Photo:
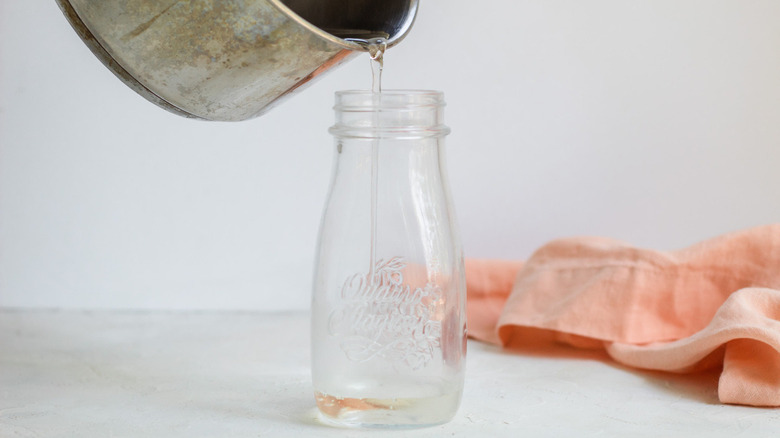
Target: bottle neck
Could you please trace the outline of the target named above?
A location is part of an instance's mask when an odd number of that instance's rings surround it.
[[[331,134],[339,138],[348,139],[417,140],[443,137],[451,131],[443,122],[443,111],[445,104],[442,93],[434,91],[402,90],[391,90],[376,94],[369,91],[341,91],[336,93],[336,103],[334,107],[337,122],[330,129]]]

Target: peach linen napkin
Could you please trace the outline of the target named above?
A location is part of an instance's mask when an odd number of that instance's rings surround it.
[[[718,387],[720,402],[759,406],[780,406],[780,223],[724,235],[678,251],[664,252],[636,248],[608,238],[573,238],[554,241],[537,250],[526,263],[491,260],[466,260],[469,335],[477,339],[507,346],[532,342],[534,337],[544,335],[579,348],[603,348],[615,361],[636,368],[683,373],[695,372],[722,366]]]

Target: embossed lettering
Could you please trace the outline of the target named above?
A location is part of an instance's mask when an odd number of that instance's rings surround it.
[[[401,257],[395,257],[387,261],[379,260],[374,268],[373,274],[356,274],[347,278],[340,291],[341,305],[330,314],[329,327],[330,334],[342,339],[340,343],[342,349],[350,360],[362,361],[377,357],[390,361],[396,366],[403,366],[416,369],[427,365],[440,345],[441,322],[432,319],[441,297],[440,287],[431,284],[413,289],[404,283],[402,270],[406,265]]]

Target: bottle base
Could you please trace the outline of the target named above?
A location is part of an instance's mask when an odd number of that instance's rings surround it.
[[[429,427],[442,424],[451,420],[459,405],[460,393],[455,393],[429,397],[380,399],[376,398],[361,398],[337,397],[316,391],[315,396],[321,420],[328,424],[342,427],[361,428],[396,429]]]

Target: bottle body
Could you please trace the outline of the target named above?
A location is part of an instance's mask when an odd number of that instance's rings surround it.
[[[465,287],[462,254],[445,172],[443,139],[448,130],[440,123],[442,102],[440,93],[402,95],[390,91],[371,101],[363,96],[337,95],[337,125],[331,130],[336,138],[333,178],[321,224],[312,303],[312,375],[318,407],[326,420],[349,426],[406,427],[436,424],[448,421],[458,409],[463,386],[465,357]]]

